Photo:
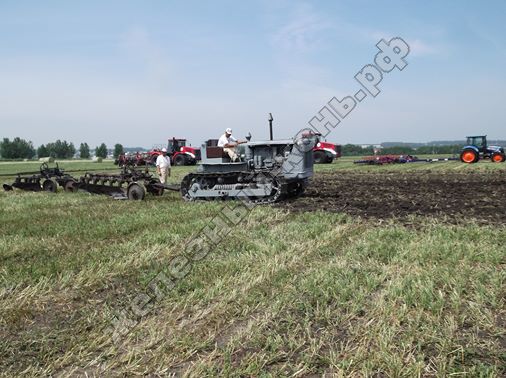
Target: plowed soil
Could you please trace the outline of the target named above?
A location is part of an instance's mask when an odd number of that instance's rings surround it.
[[[502,172],[487,173],[425,172],[387,172],[377,173],[334,172],[330,173],[317,173],[303,197],[278,204],[278,206],[294,211],[323,211],[344,213],[365,218],[386,219],[411,215],[429,216],[443,219],[453,223],[460,223],[470,219],[481,223],[506,224],[506,173]]]

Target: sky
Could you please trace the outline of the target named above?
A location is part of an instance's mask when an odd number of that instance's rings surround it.
[[[35,146],[59,139],[95,146],[99,144],[149,147],[165,143],[171,137],[187,138],[193,146],[211,138],[218,138],[228,126],[239,139],[251,131],[254,140],[268,137],[268,112],[273,113],[275,138],[291,137],[307,124],[332,97],[342,98],[355,93],[360,87],[353,77],[367,64],[373,63],[379,40],[400,36],[409,44],[408,67],[386,74],[379,86],[381,93],[375,98],[367,97],[326,137],[331,142],[369,144],[391,141],[417,142],[461,139],[470,134],[486,134],[492,139],[506,139],[504,108],[506,89],[506,1],[433,0],[377,1],[353,0],[315,1],[262,0],[240,1],[217,0],[213,1],[129,0],[46,1],[0,0],[0,138],[17,136],[33,141]]]

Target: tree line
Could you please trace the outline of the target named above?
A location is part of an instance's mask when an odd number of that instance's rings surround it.
[[[382,155],[418,155],[435,154],[448,155],[459,154],[463,146],[461,145],[441,145],[437,146],[423,146],[415,148],[407,146],[395,146],[383,148],[376,152]],[[342,156],[359,156],[374,155],[375,151],[374,146],[363,147],[359,145],[347,144],[341,147]]]
[[[4,159],[31,159],[37,156],[38,158],[51,157],[61,159],[69,159],[74,157],[77,151],[73,143],[59,140],[50,143],[44,144],[35,149],[32,142],[16,137],[12,141],[7,138],[0,142],[0,156]],[[444,155],[453,154],[458,154],[463,145],[440,145],[438,146],[423,146],[415,148],[407,146],[397,146],[387,147],[380,150],[380,154],[412,155],[435,154],[440,154]],[[356,156],[373,155],[375,151],[373,146],[363,147],[359,145],[347,144],[342,146],[341,151],[343,156]],[[81,143],[79,147],[79,155],[81,159],[88,159],[91,157],[90,146],[86,143]],[[108,154],[108,149],[105,142],[95,148],[95,156],[103,158],[106,158]],[[114,145],[113,153],[114,159],[124,153],[124,147],[120,143]]]
[[[31,159],[35,157],[42,158],[51,157],[61,159],[70,159],[74,157],[77,151],[73,143],[60,140],[41,145],[36,149],[32,142],[16,137],[14,139],[4,138],[0,143],[0,157],[3,159]],[[91,151],[88,143],[81,143],[79,147],[79,155],[81,159],[87,159],[91,158]],[[107,158],[108,153],[108,149],[105,142],[95,148],[95,157]],[[113,155],[115,158],[124,153],[124,147],[119,143],[114,146]]]

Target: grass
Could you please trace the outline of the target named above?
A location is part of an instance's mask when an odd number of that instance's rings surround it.
[[[82,172],[86,170],[94,171],[109,170],[116,168],[113,160],[105,160],[101,163],[97,163],[90,160],[59,160],[58,163],[59,167],[70,173]],[[38,172],[42,163],[38,161],[27,161],[25,162],[0,162],[0,176],[5,177],[13,176],[20,172],[26,173],[31,172]],[[48,163],[50,167],[54,167],[55,163]]]
[[[141,202],[118,201],[80,193],[16,193],[0,193],[0,374],[5,376],[22,375],[130,375],[134,374],[208,376],[226,375],[233,376],[477,376],[490,377],[506,375],[505,255],[506,228],[497,226],[449,225],[431,218],[418,218],[416,229],[402,226],[393,221],[377,223],[324,212],[293,214],[271,207],[256,207],[206,259],[192,266],[191,272],[153,308],[119,344],[114,344],[105,329],[110,325],[112,313],[129,304],[160,271],[166,270],[171,258],[181,252],[183,246],[221,211],[223,203],[183,203],[176,192]],[[317,171],[334,170],[380,171],[415,170],[497,170],[503,174],[506,165],[486,163],[466,166],[456,162],[375,167],[355,166],[350,158],[331,165],[317,166]],[[102,169],[109,164],[67,162],[61,165],[67,170]],[[9,174],[29,167],[23,162],[0,165],[0,173]],[[192,168],[176,168],[172,179],[175,183]]]

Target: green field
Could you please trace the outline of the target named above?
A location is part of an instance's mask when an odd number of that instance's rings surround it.
[[[493,377],[506,375],[506,318],[505,297],[506,229],[504,225],[448,224],[434,218],[416,218],[416,227],[407,227],[393,219],[380,222],[325,212],[292,213],[270,206],[257,206],[205,257],[191,265],[191,269],[172,290],[164,290],[128,334],[114,340],[109,329],[116,313],[132,306],[134,298],[149,292],[150,281],[162,272],[169,276],[172,259],[228,206],[236,206],[234,202],[184,203],[175,192],[141,202],[115,201],[107,197],[78,193],[26,193],[18,191],[0,194],[0,373],[4,376],[112,376],[122,375],[185,376],[446,376]],[[354,166],[351,159],[342,159],[331,165],[317,166],[317,172],[347,170],[384,172],[430,170],[439,172],[490,171],[505,174],[506,164],[479,163],[471,166],[455,162],[374,167]],[[16,172],[38,170],[38,162],[0,163],[0,181],[8,183]],[[80,171],[112,169],[112,163],[64,162],[60,166],[78,177]],[[170,182],[177,182],[194,167],[176,168]]]

